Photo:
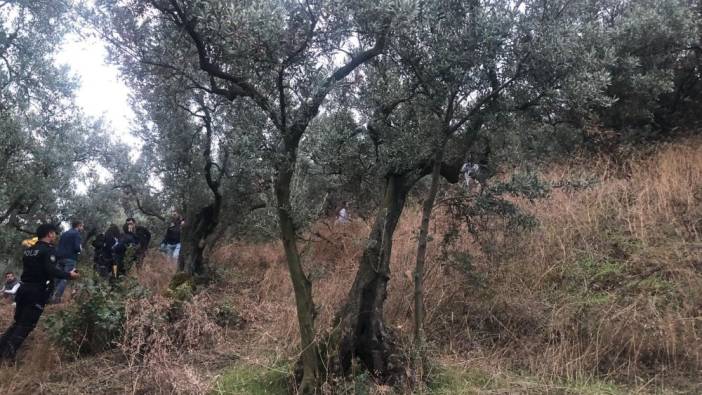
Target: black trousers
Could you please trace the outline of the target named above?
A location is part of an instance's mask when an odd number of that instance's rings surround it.
[[[22,284],[18,290],[15,298],[16,306],[13,323],[0,338],[0,359],[14,359],[18,350],[25,339],[35,327],[44,309],[48,294],[45,286],[28,284]]]

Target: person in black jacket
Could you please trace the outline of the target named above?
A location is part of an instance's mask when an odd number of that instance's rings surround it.
[[[23,254],[23,272],[21,276],[21,284],[15,298],[16,305],[13,324],[7,330],[0,339],[0,360],[14,360],[17,351],[25,339],[35,327],[53,290],[54,279],[75,279],[80,277],[75,269],[67,273],[56,267],[56,258],[53,243],[56,239],[57,229],[53,224],[43,224],[38,227],[36,233],[39,240],[36,244],[26,249]]]
[[[182,218],[177,215],[173,215],[170,223],[167,229],[163,240],[161,244],[163,250],[166,254],[171,262],[177,263],[178,258],[181,246],[181,229],[183,222]]]
[[[118,244],[113,247],[118,268],[118,274],[125,275],[131,268],[138,258],[138,251],[140,244],[139,239],[135,233],[136,225],[134,221],[127,221],[122,228],[123,232],[119,240]]]
[[[136,262],[137,266],[141,266],[144,259],[151,240],[151,234],[149,230],[145,227],[138,224],[134,218],[131,217],[127,219],[125,224],[128,226],[133,224],[134,228],[133,233],[136,238],[138,242],[138,247],[136,251]]]
[[[111,276],[117,276],[117,267],[115,247],[117,246],[121,237],[120,231],[117,225],[111,224],[101,237],[97,237],[92,246],[95,248],[95,269],[102,278],[107,278]]]

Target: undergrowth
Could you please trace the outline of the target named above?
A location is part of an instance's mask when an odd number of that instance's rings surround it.
[[[266,366],[259,366],[241,363],[237,363],[225,371],[217,380],[211,394],[244,395],[286,395],[289,391],[289,382],[291,375],[288,369],[283,365],[270,367]]]
[[[148,291],[132,279],[126,277],[118,282],[111,283],[94,276],[81,282],[74,297],[74,303],[65,309],[59,311],[47,317],[45,322],[48,336],[54,343],[62,348],[66,355],[76,356],[103,352],[116,346],[122,334],[126,316],[126,305],[131,300],[148,297]]]
[[[664,146],[645,156],[617,164],[605,158],[589,158],[549,169],[540,175],[552,185],[549,198],[508,197],[504,200],[524,212],[530,227],[494,219],[480,223],[479,235],[450,226],[447,209],[439,206],[432,221],[425,285],[427,347],[432,365],[427,385],[414,388],[417,394],[524,393],[544,394],[702,393],[697,377],[702,366],[702,235],[702,141],[692,140]],[[296,361],[299,341],[293,293],[280,243],[225,242],[207,256],[222,274],[215,284],[199,289],[186,279],[169,285],[173,272],[163,258],[150,256],[136,279],[151,295],[119,293],[88,281],[71,306],[47,310],[48,331],[38,330],[22,355],[28,362],[14,371],[0,372],[0,392],[37,392],[42,388],[66,388],[66,392],[101,392],[274,394],[288,391],[290,368],[269,361]],[[370,226],[359,218],[344,227],[320,221],[301,242],[305,270],[312,275],[318,332],[328,330],[352,283]],[[401,344],[411,344],[413,277],[420,209],[410,204],[397,228],[385,312],[386,322]],[[376,384],[368,373],[361,371],[324,387],[328,394],[391,394],[407,392]],[[463,192],[457,187],[448,187],[442,200]],[[443,236],[450,228],[452,245],[442,246]],[[575,188],[570,180],[595,180]],[[112,346],[113,351],[101,352],[99,344]]]

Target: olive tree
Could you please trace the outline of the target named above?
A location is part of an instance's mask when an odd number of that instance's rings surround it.
[[[325,144],[344,144],[346,155],[338,155],[339,149],[322,145],[316,151],[334,153],[328,159],[331,169],[349,168],[374,174],[380,191],[377,214],[346,304],[338,313],[336,330],[330,338],[331,346],[338,350],[337,358],[342,371],[348,371],[354,358],[359,358],[367,369],[384,381],[397,381],[404,372],[403,362],[395,353],[394,341],[384,322],[383,309],[390,272],[393,234],[410,191],[426,175],[432,175],[429,193],[424,202],[418,245],[415,296],[415,337],[421,349],[423,313],[422,280],[429,221],[441,178],[454,183],[458,181],[459,170],[468,153],[483,145],[476,156],[488,157],[491,134],[527,135],[526,131],[495,127],[499,118],[510,118],[529,110],[532,117],[543,117],[595,105],[607,105],[610,101],[602,93],[609,80],[604,67],[608,59],[607,49],[599,46],[601,30],[596,23],[597,8],[570,9],[566,3],[519,2],[418,2],[414,11],[412,27],[399,31],[389,44],[389,57],[373,61],[361,80],[364,85],[349,94],[356,99],[340,98],[339,102],[354,106],[354,112],[342,107],[329,125],[347,124],[336,139],[328,138]],[[361,168],[342,161],[355,161],[359,153],[364,153]]]
[[[269,137],[278,221],[295,295],[299,321],[304,369],[301,392],[311,392],[320,378],[320,362],[315,339],[314,318],[311,284],[303,270],[297,244],[290,188],[297,160],[298,147],[311,122],[318,114],[328,94],[361,65],[382,53],[391,30],[395,13],[389,2],[266,1],[225,1],[134,0],[125,2],[99,1],[98,8],[111,22],[111,31],[107,32],[128,54],[144,62],[188,76],[191,83],[203,91],[231,101],[243,101],[250,104],[267,117],[267,127],[259,132]]]
[[[73,94],[77,86],[75,79],[70,76],[67,69],[56,65],[54,57],[65,36],[71,29],[69,6],[64,2],[10,0],[0,3],[0,181],[0,238],[8,243],[2,247],[2,253],[18,247],[18,238],[33,233],[37,222],[48,221],[57,222],[64,219],[65,209],[75,189],[77,172],[81,164],[88,162],[100,145],[101,123],[87,121],[73,102]]]

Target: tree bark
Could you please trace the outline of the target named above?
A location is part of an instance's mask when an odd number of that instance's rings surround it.
[[[222,204],[222,197],[220,189],[221,181],[226,165],[226,159],[216,178],[213,174],[213,169],[216,165],[212,158],[213,128],[211,112],[200,97],[200,106],[204,114],[201,118],[204,122],[205,134],[205,142],[203,154],[205,160],[204,173],[206,182],[214,198],[213,202],[201,209],[193,216],[188,216],[185,226],[182,231],[181,252],[178,259],[178,270],[187,274],[204,276],[208,273],[204,257],[204,251],[209,242],[208,238],[213,234],[218,223]]]
[[[423,203],[422,214],[417,247],[416,265],[414,275],[414,296],[415,310],[414,321],[415,361],[415,369],[418,374],[422,375],[426,357],[425,352],[425,340],[423,323],[425,315],[424,304],[424,289],[423,285],[424,273],[424,268],[426,256],[430,218],[439,188],[441,173],[441,163],[443,159],[444,149],[443,145],[436,150],[432,168],[430,189],[428,195]]]
[[[368,370],[385,382],[394,382],[399,376],[401,364],[394,360],[396,356],[393,340],[386,328],[383,315],[383,307],[387,294],[387,284],[390,278],[390,261],[392,249],[392,238],[404,207],[409,187],[404,176],[391,175],[386,180],[383,204],[377,215],[360,263],[353,285],[349,293],[346,304],[337,317],[339,331],[338,356],[339,367],[343,373],[349,372],[353,359],[358,357]]]
[[[296,232],[291,210],[290,195],[290,186],[294,169],[294,154],[288,161],[280,165],[274,187],[278,206],[277,210],[281,235],[289,271],[294,291],[301,338],[301,348],[303,367],[303,375],[299,390],[300,394],[307,394],[314,393],[319,386],[321,361],[319,355],[318,345],[315,339],[315,331],[314,327],[315,311],[312,295],[312,286],[303,269],[296,241]]]
[[[196,215],[188,217],[182,232],[181,251],[179,255],[178,266],[178,270],[189,275],[206,275],[207,269],[204,257],[204,251],[208,243],[208,238],[214,231],[216,227],[219,211],[213,203],[201,209]]]

